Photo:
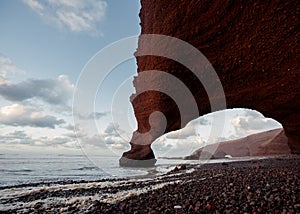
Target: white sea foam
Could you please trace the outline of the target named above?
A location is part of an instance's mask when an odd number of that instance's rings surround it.
[[[180,180],[168,181],[164,182],[159,179],[154,180],[148,179],[132,179],[129,181],[119,181],[111,182],[107,181],[103,182],[81,183],[77,184],[57,185],[49,187],[31,187],[17,188],[5,189],[0,192],[0,199],[8,199],[27,195],[31,195],[35,193],[42,192],[47,194],[47,192],[56,191],[80,189],[84,190],[90,188],[96,187],[99,188],[99,193],[89,196],[82,196],[78,197],[70,195],[66,197],[48,197],[45,199],[37,199],[29,202],[25,202],[19,201],[6,204],[0,204],[0,211],[4,211],[12,209],[21,210],[25,210],[31,208],[35,206],[39,203],[41,203],[43,207],[55,207],[59,206],[63,210],[70,205],[80,205],[80,209],[84,209],[91,205],[92,202],[97,201],[113,204],[126,198],[131,196],[138,195],[161,188],[167,185],[183,182]],[[119,191],[116,193],[101,193],[101,188],[107,187],[112,188],[128,186],[129,188],[125,190]],[[132,184],[136,182],[140,182],[146,184],[152,182],[153,184],[149,186],[145,185],[142,187],[132,188]]]
[[[177,181],[166,182],[157,184],[150,186],[146,186],[142,188],[138,188],[122,191],[119,192],[115,194],[110,194],[106,197],[103,197],[102,201],[106,203],[110,203],[112,204],[125,199],[126,198],[131,196],[138,195],[151,191],[162,188],[167,185],[174,184],[182,182],[182,180],[175,180]]]

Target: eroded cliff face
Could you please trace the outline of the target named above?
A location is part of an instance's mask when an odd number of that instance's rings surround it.
[[[206,159],[211,157],[220,158],[225,158],[225,155],[229,155],[233,157],[257,156],[280,155],[286,155],[291,153],[290,149],[287,143],[287,138],[285,135],[284,130],[280,128],[259,133],[250,135],[246,137],[240,139],[222,142],[220,142],[214,154],[209,154],[208,151],[213,151],[213,149],[208,148],[214,145],[209,145],[205,147],[199,149],[194,152],[189,156],[185,157],[185,159],[195,159],[193,160]]]
[[[162,34],[178,38],[191,44],[203,53],[213,66],[221,81],[226,97],[227,108],[248,108],[256,110],[278,121],[283,125],[292,153],[300,153],[300,68],[299,63],[300,59],[299,34],[299,1],[236,1],[226,0],[222,1],[216,0],[180,0],[172,2],[161,0],[141,0],[141,9],[140,14],[142,34]],[[140,133],[147,133],[151,127],[149,121],[149,116],[155,111],[161,111],[165,116],[167,121],[165,133],[181,128],[180,114],[176,103],[168,96],[157,91],[147,91],[132,99],[135,114],[138,124],[138,130],[134,133],[131,143],[131,150],[124,153],[120,161],[121,166],[132,165],[131,160],[148,160],[147,165],[155,163],[154,156],[150,144],[163,133],[158,132],[151,135],[140,135]],[[211,112],[211,107],[207,95],[202,85],[189,70],[177,62],[163,57],[155,56],[138,56],[139,51],[146,47],[151,49],[151,44],[139,42],[137,53],[138,76],[135,81],[137,82],[142,72],[149,70],[160,70],[173,75],[181,80],[186,85],[193,95],[197,103],[199,114],[202,115]],[[154,118],[153,124],[159,127],[161,123]],[[137,92],[142,84],[135,84]],[[155,80],[151,80],[149,84],[155,84]],[[186,105],[193,101],[186,100]],[[218,99],[217,93],[213,99]],[[189,119],[195,119],[192,114]]]

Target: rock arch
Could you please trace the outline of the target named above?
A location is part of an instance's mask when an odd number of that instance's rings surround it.
[[[300,81],[299,12],[299,1],[236,1],[202,0],[178,1],[174,4],[161,0],[155,1],[141,0],[142,7],[140,12],[141,26],[141,34],[160,34],[167,35],[181,39],[191,44],[203,53],[214,67],[220,79],[224,89],[228,108],[244,108],[255,109],[267,117],[273,118],[283,125],[291,151],[295,153],[300,153]],[[139,145],[139,142],[146,140],[136,137],[137,132],[143,133],[149,130],[149,117],[153,111],[163,112],[167,120],[166,132],[181,129],[176,103],[170,101],[169,97],[154,91],[150,91],[141,95],[132,101],[139,129],[133,135],[131,142],[131,150],[124,153],[119,165],[128,166],[136,164],[133,160],[146,160],[145,165],[155,164],[154,156],[150,145]],[[137,57],[138,73],[148,70],[158,70],[170,73],[177,77],[187,85],[197,102],[199,113],[202,115],[210,112],[210,106],[204,89],[190,72],[182,65],[166,58],[154,56]],[[137,52],[147,44],[140,43]],[[152,140],[160,136],[152,136]],[[159,125],[159,121],[153,124]]]

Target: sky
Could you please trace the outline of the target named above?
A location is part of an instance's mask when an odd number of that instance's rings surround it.
[[[102,156],[113,155],[120,156],[123,152],[129,149],[129,142],[132,133],[136,128],[136,124],[129,98],[134,91],[132,84],[133,77],[136,73],[136,62],[133,57],[117,66],[98,87],[93,110],[89,114],[75,116],[87,124],[94,124],[98,131],[89,132],[87,129],[77,126],[73,113],[73,99],[77,83],[95,54],[117,41],[140,33],[139,16],[140,4],[138,0],[127,1],[115,0],[106,1],[102,0],[24,0],[20,1],[2,0],[0,4],[0,148],[0,154],[25,152],[34,153],[48,152],[57,153],[85,153],[91,151]],[[257,111],[243,109],[225,110],[226,118],[224,124],[217,124],[213,122],[225,112],[219,112],[207,115],[190,122],[184,129],[162,136],[153,144],[154,152],[159,156],[175,156],[188,155],[197,148],[210,143],[209,137],[212,129],[222,126],[223,131],[221,136],[213,136],[215,141],[221,141],[235,139],[259,132],[281,127],[280,123],[265,117]]]

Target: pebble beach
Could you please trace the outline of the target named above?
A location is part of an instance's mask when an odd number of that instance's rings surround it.
[[[44,183],[38,183],[15,186],[1,187],[0,192],[0,213],[217,213],[300,213],[300,188],[299,181],[300,156],[290,155],[259,160],[219,163],[200,165],[190,165],[180,166],[163,175],[153,175],[144,177],[125,179],[105,179],[97,181],[88,181]]]

